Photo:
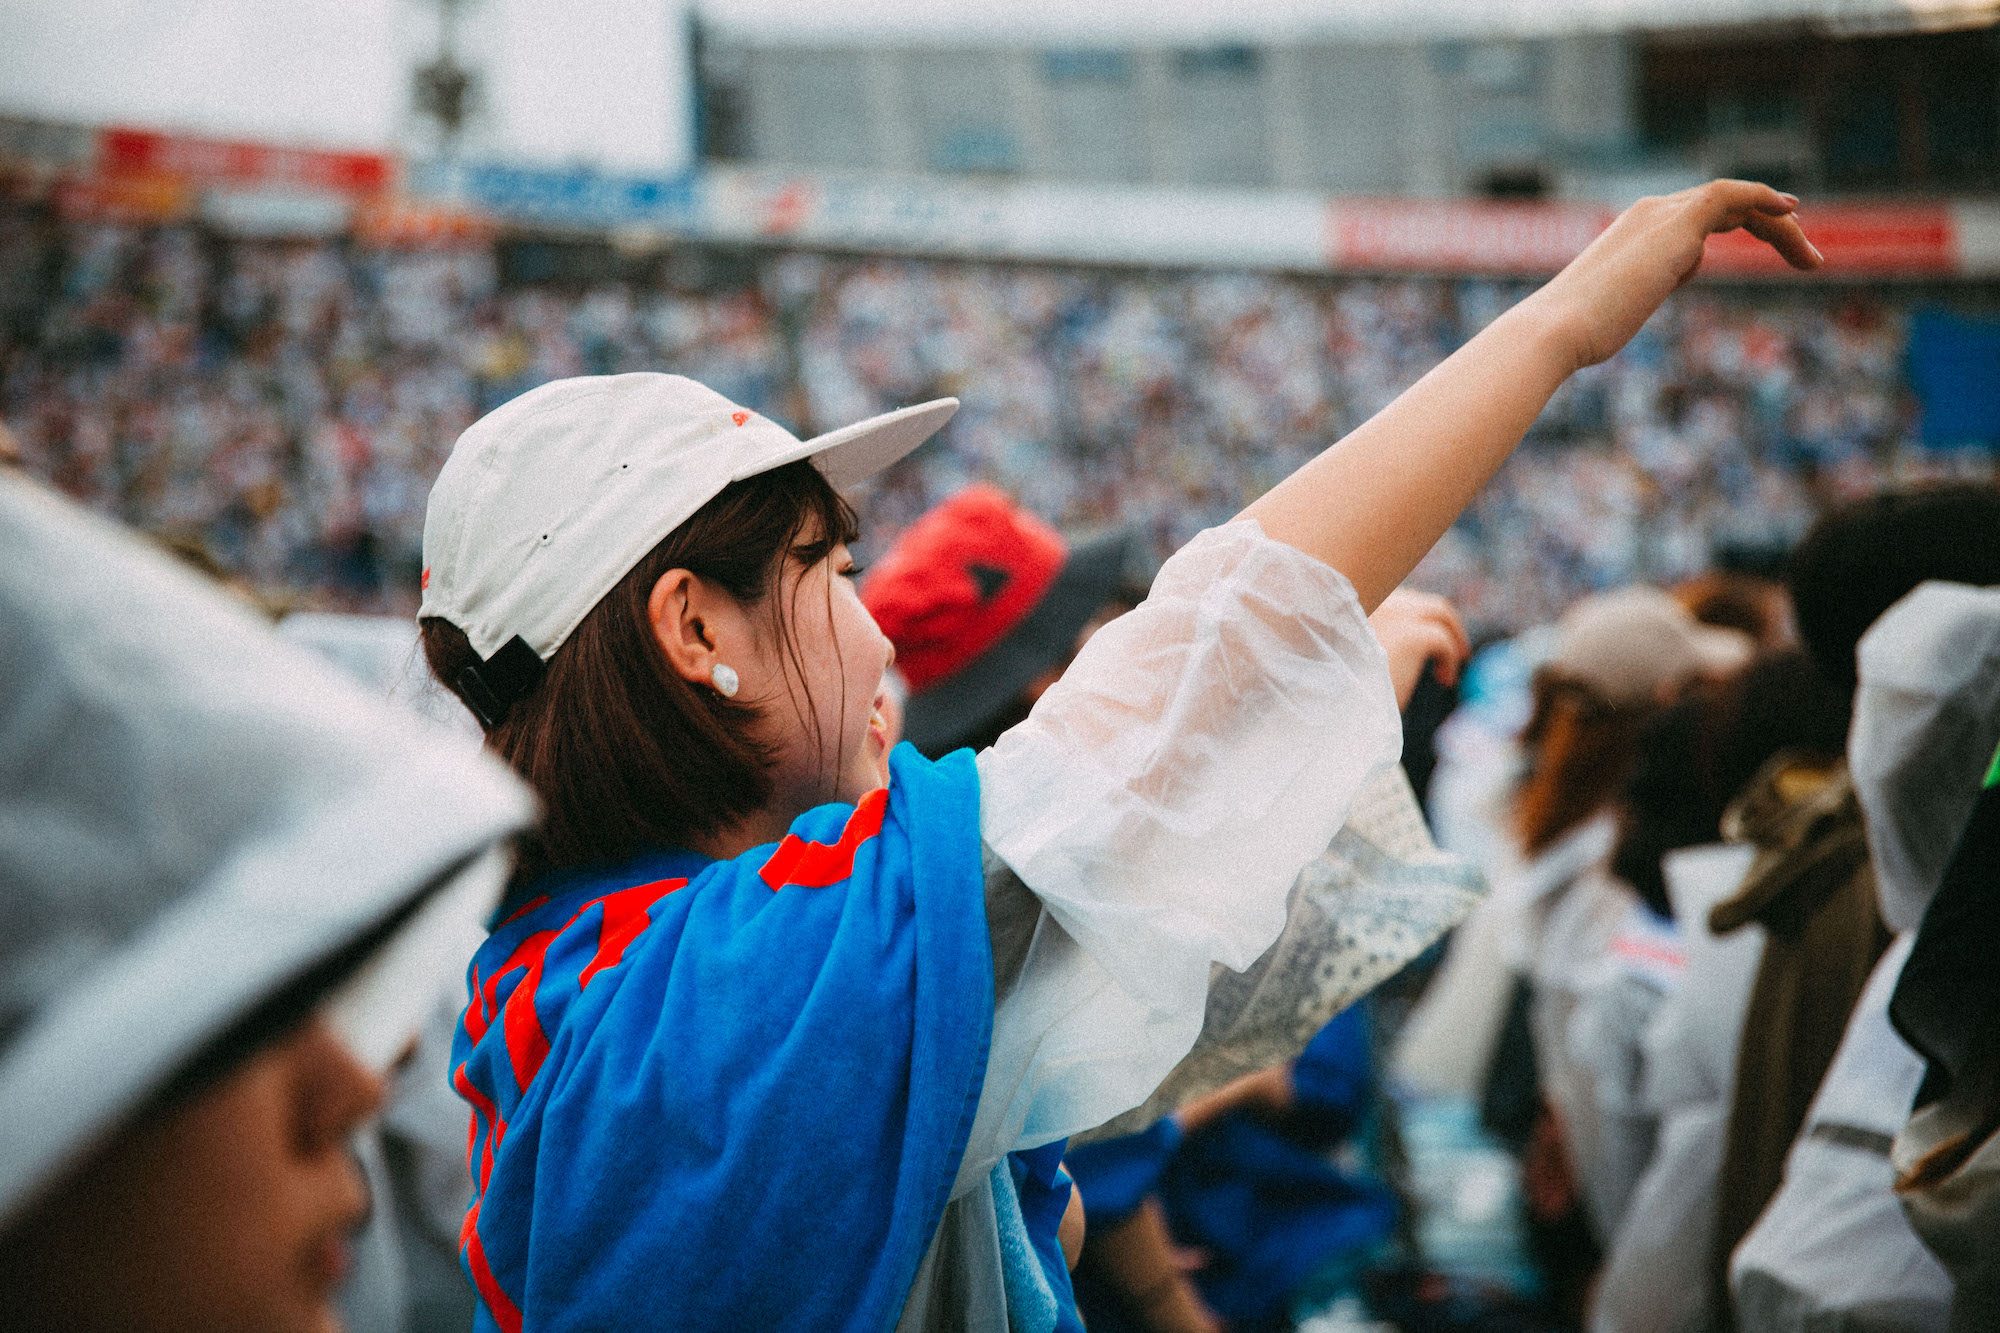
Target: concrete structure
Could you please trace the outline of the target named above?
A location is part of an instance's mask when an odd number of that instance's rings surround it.
[[[1591,30],[1547,35],[1299,37],[1252,43],[1090,45],[864,34],[739,31],[709,23],[695,44],[705,157],[774,168],[1197,188],[1296,190],[1345,195],[1625,198],[1715,175],[1754,172],[1803,189],[1958,192],[2000,190],[2000,38],[1991,27],[1941,34],[1846,37],[1803,25],[1652,32]]]

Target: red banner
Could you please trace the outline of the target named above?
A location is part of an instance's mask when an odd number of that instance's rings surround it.
[[[1328,264],[1337,270],[1362,270],[1540,275],[1556,271],[1582,250],[1616,215],[1608,206],[1570,202],[1495,203],[1440,200],[1338,199],[1329,202],[1327,214]],[[1814,206],[1808,201],[1799,218],[1826,260],[1821,277],[1955,275],[1962,267],[1961,244],[1952,208],[1945,204],[1854,203]],[[1717,276],[1774,275],[1789,271],[1775,251],[1741,230],[1710,238],[1702,272]]]
[[[1560,269],[1610,223],[1614,213],[1603,205],[1576,203],[1519,203],[1378,199],[1338,199],[1329,204],[1327,229],[1330,266],[1338,270],[1368,270],[1544,274]]]
[[[1952,210],[1944,204],[1856,204],[1815,206],[1807,200],[1798,215],[1802,227],[1827,260],[1820,272],[1828,277],[1953,275],[1960,270],[1960,248]],[[1718,274],[1776,274],[1788,268],[1770,248],[1741,230],[1712,237],[1706,247],[1703,271]]]
[[[369,195],[389,187],[394,177],[392,158],[385,154],[288,148],[116,127],[100,132],[98,144],[99,170],[110,176],[159,175],[240,186],[291,187]]]

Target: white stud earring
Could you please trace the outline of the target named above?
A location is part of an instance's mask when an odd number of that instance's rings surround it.
[[[711,679],[715,690],[725,698],[734,698],[739,690],[740,682],[737,672],[726,664],[716,663],[711,670]]]

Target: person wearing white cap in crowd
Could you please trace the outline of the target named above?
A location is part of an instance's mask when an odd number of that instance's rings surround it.
[[[1582,600],[1558,619],[1556,654],[1549,665],[1558,672],[1586,683],[1605,701],[1615,706],[1667,701],[1693,677],[1727,675],[1747,663],[1754,646],[1748,636],[1735,630],[1703,625],[1665,591],[1641,584]]]
[[[1644,1132],[1627,1104],[1606,1100],[1608,1057],[1631,1036],[1636,1009],[1622,1003],[1614,1041],[1599,1016],[1580,1016],[1579,1005],[1604,977],[1615,937],[1633,935],[1624,956],[1666,955],[1639,897],[1608,868],[1619,839],[1618,809],[1647,728],[1697,678],[1728,674],[1750,657],[1746,635],[1701,625],[1674,599],[1656,588],[1634,587],[1586,598],[1553,625],[1521,637],[1508,652],[1514,672],[1532,671],[1523,717],[1506,718],[1498,735],[1475,715],[1446,724],[1487,734],[1486,746],[1506,749],[1488,759],[1475,796],[1463,798],[1442,778],[1456,829],[1475,822],[1489,831],[1475,844],[1495,889],[1454,936],[1443,965],[1405,1026],[1394,1065],[1410,1085],[1446,1095],[1479,1097],[1486,1126],[1527,1160],[1530,1235],[1554,1304],[1580,1319],[1597,1248],[1609,1234],[1643,1163]],[[1579,1055],[1571,1034],[1590,1036]]]
[[[1596,762],[1604,766],[1590,777],[1604,788],[1605,805],[1542,853],[1502,892],[1516,914],[1511,960],[1532,988],[1529,1016],[1537,1070],[1597,1243],[1608,1244],[1645,1162],[1643,1153],[1634,1160],[1635,1108],[1612,1096],[1617,1059],[1602,1034],[1587,1041],[1592,999],[1617,942],[1626,939],[1625,956],[1658,960],[1653,994],[1669,989],[1680,964],[1678,948],[1648,916],[1635,894],[1609,868],[1619,829],[1618,808],[1647,723],[1696,679],[1724,677],[1749,663],[1753,643],[1740,632],[1701,625],[1663,590],[1636,586],[1583,600],[1557,621],[1555,654],[1543,670],[1558,685],[1550,700],[1581,690],[1585,717],[1600,709],[1631,718],[1623,759],[1579,749],[1560,763]],[[1562,730],[1552,719],[1545,728],[1551,740]],[[1529,778],[1525,790],[1536,792],[1538,772]],[[1546,750],[1538,769],[1557,761]]]
[[[498,843],[533,817],[530,795],[499,763],[423,734],[275,635],[245,607],[153,548],[15,474],[0,474],[0,883],[0,1306],[7,1326],[45,1330],[323,1330],[339,1326],[333,1300],[368,1201],[347,1137],[381,1105],[387,1075],[450,974],[436,963],[439,943],[475,926],[497,899],[508,869]]]
[[[1248,968],[1279,933],[1297,871],[1327,846],[1356,790],[1397,752],[1398,724],[1382,655],[1365,622],[1492,473],[1568,373],[1612,354],[1696,267],[1710,231],[1746,226],[1802,268],[1818,262],[1783,194],[1725,181],[1633,207],[1571,266],[1354,433],[1167,563],[1145,604],[1101,630],[1025,720],[979,756],[894,753],[885,790],[872,707],[892,653],[848,584],[853,519],[832,490],[890,464],[943,424],[954,403],[927,403],[805,441],[687,380],[649,375],[558,381],[505,405],[466,431],[438,479],[426,525],[423,631],[428,658],[543,800],[547,814],[474,971],[453,1078],[474,1109],[474,1203],[462,1235],[484,1327],[1078,1327],[1056,1231],[1070,1192],[1058,1168],[1061,1140],[1144,1100],[1199,1034],[1213,965]],[[988,932],[989,901],[1025,893],[1040,904],[1029,936]]]

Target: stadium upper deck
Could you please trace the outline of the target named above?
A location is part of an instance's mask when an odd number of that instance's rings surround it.
[[[1623,198],[1716,175],[1756,177],[1805,194],[1990,192],[2000,188],[2000,40],[1991,6],[1962,8],[1953,17],[1986,25],[1953,32],[1878,32],[1899,5],[1653,6],[1644,16],[1581,3],[1506,7],[1515,29],[1494,31],[1499,6],[1409,6],[1399,23],[1381,6],[1341,6],[1338,27],[1250,37],[1005,36],[995,27],[882,30],[831,20],[797,30],[730,24],[728,5],[694,44],[702,153],[708,158],[807,169],[1380,195]]]

